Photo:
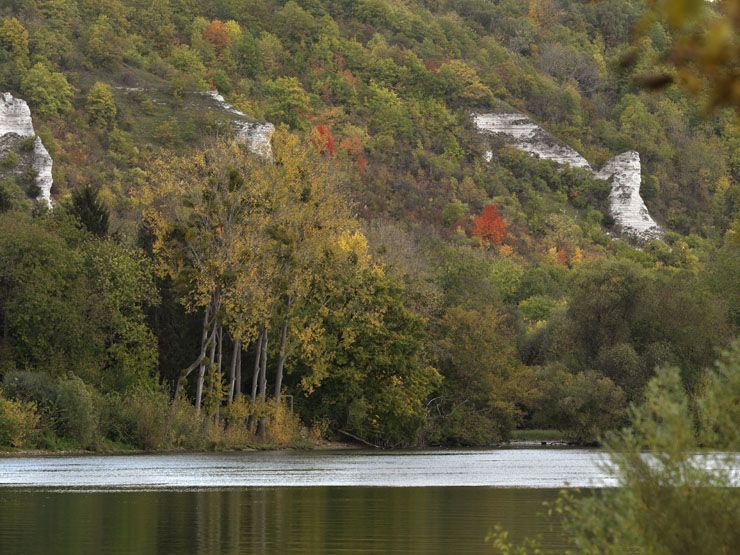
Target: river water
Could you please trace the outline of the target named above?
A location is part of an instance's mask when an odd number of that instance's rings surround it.
[[[186,553],[451,553],[492,553],[484,539],[497,523],[508,529],[514,539],[539,535],[547,548],[555,553],[564,547],[560,532],[546,516],[543,503],[554,500],[561,487],[599,488],[613,484],[603,470],[604,456],[599,451],[559,449],[507,449],[479,451],[416,451],[404,452],[360,451],[268,452],[160,455],[0,458],[0,554]]]

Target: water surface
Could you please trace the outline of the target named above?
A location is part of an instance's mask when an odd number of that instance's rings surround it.
[[[605,456],[598,451],[543,449],[391,452],[369,451],[260,452],[119,456],[37,457],[0,459],[0,553],[37,555],[58,554],[199,554],[222,553],[290,554],[294,553],[363,554],[385,553],[432,554],[492,553],[484,538],[498,523],[507,528],[514,540],[539,534],[547,550],[562,553],[563,541],[559,530],[545,515],[544,502],[554,500],[561,486],[602,487],[612,484],[601,468]]]
[[[613,486],[615,482],[604,472],[605,455],[599,451],[572,449],[503,449],[495,450],[413,451],[407,452],[359,451],[292,451],[118,456],[40,457],[0,459],[0,486],[21,487],[119,489],[123,488],[144,489],[163,488],[345,486],[406,487],[442,487],[465,486],[545,488]]]

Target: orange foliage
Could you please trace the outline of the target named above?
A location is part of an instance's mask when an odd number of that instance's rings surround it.
[[[335,140],[331,132],[326,125],[320,124],[315,127],[315,133],[314,142],[319,150],[323,154],[328,154],[333,157],[336,151],[335,146]]]
[[[361,155],[357,157],[357,161],[356,161],[358,169],[360,173],[360,174],[364,175],[365,172],[367,168],[368,162],[366,158]]]
[[[339,147],[346,152],[351,155],[356,156],[363,152],[364,147],[360,138],[356,136],[351,136],[343,139]]]
[[[496,205],[487,205],[484,209],[482,213],[474,219],[474,223],[472,235],[480,238],[496,245],[500,245],[507,232],[505,220],[499,214]]]
[[[218,52],[222,50],[230,45],[230,38],[228,30],[224,22],[218,20],[214,20],[207,26],[202,35],[204,39],[211,43]]]

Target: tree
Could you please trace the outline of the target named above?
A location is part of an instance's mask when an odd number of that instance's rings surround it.
[[[202,34],[203,38],[213,45],[217,52],[220,52],[229,47],[231,43],[231,39],[228,28],[224,22],[217,20],[215,20],[210,22],[206,28],[204,29]]]
[[[305,125],[305,118],[310,110],[310,98],[296,77],[280,77],[274,80],[269,80],[264,83],[264,93],[267,99],[267,116],[269,120],[278,123],[284,123],[295,129],[302,129]]]
[[[72,203],[70,209],[70,213],[77,218],[81,225],[89,232],[100,237],[105,237],[108,233],[110,212],[103,202],[99,199],[98,190],[89,185],[73,191],[72,196]]]
[[[179,285],[182,303],[190,312],[203,311],[203,322],[199,353],[195,361],[181,372],[177,387],[178,392],[183,388],[189,375],[197,368],[196,409],[201,407],[207,370],[221,360],[221,354],[215,351],[224,323],[228,322],[232,338],[247,344],[270,319],[269,282],[273,276],[263,234],[267,219],[265,200],[265,182],[255,177],[261,166],[268,163],[256,159],[236,143],[217,143],[187,158],[163,158],[153,164],[150,171],[159,178],[141,190],[139,199],[142,203],[145,221],[153,237],[153,250],[160,276],[172,278]]]
[[[105,83],[97,81],[88,92],[85,99],[86,104],[85,106],[90,118],[93,123],[105,128],[112,128],[115,124],[117,109],[115,99],[111,87]]]
[[[430,438],[435,443],[474,445],[489,445],[494,442],[507,439],[512,429],[520,422],[523,415],[520,407],[532,397],[532,373],[518,361],[514,345],[514,335],[503,315],[490,305],[473,310],[456,307],[448,308],[436,326],[434,337],[435,364],[444,378],[441,388],[436,392]]]
[[[292,321],[299,341],[299,346],[292,372],[306,398],[302,403],[304,417],[309,420],[328,420],[334,429],[350,433],[369,441],[388,446],[413,445],[420,442],[427,415],[426,400],[440,382],[440,374],[427,362],[425,354],[425,322],[419,315],[405,307],[405,291],[369,258],[366,238],[358,233],[346,233],[333,245],[313,273],[314,279],[309,295]]]
[[[494,205],[487,205],[479,216],[474,218],[474,226],[472,232],[472,236],[481,238],[484,241],[494,245],[500,245],[506,235],[506,221],[498,214],[498,208]]]
[[[52,116],[60,115],[72,109],[71,101],[74,97],[75,91],[62,73],[52,72],[47,65],[40,62],[32,67],[21,80],[21,89],[33,106],[43,115]]]
[[[8,212],[0,215],[0,317],[2,321],[3,364],[22,369],[45,371],[54,376],[72,372],[84,380],[111,389],[121,390],[149,376],[157,361],[156,340],[145,322],[145,310],[158,302],[150,263],[140,251],[120,245],[110,239],[96,239],[76,228],[56,210],[54,214],[32,220],[28,215]]]
[[[29,34],[25,27],[15,18],[3,18],[0,22],[0,77],[9,84],[17,85],[21,74],[25,71],[29,64]]]

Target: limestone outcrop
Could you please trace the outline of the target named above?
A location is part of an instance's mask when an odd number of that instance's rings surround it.
[[[251,152],[271,159],[272,155],[271,139],[275,129],[273,124],[265,122],[264,123],[249,121],[247,116],[226,101],[223,96],[216,91],[211,91],[207,94],[225,111],[235,116],[232,121],[236,128],[237,139],[247,145]]]
[[[639,153],[631,151],[618,155],[605,164],[600,170],[594,171],[588,161],[576,151],[544,130],[525,115],[513,112],[499,113],[473,114],[474,122],[480,133],[489,136],[503,136],[515,147],[540,158],[553,161],[559,164],[586,169],[592,172],[596,178],[611,181],[612,187],[609,198],[610,213],[614,220],[616,231],[639,240],[647,240],[660,237],[663,233],[651,216],[640,194],[641,178],[641,167]],[[491,161],[492,151],[485,152],[486,161]]]
[[[25,101],[14,97],[7,92],[0,95],[0,142],[4,153],[17,152],[21,158],[25,158],[23,144],[28,137],[36,137],[33,145],[32,154],[28,162],[35,175],[34,179],[38,192],[36,199],[45,202],[52,207],[51,190],[53,184],[52,171],[52,159],[39,137],[35,136],[30,109]],[[9,174],[17,174],[19,170],[11,168]]]
[[[607,180],[612,179],[612,186],[609,198],[611,215],[614,219],[617,230],[623,233],[634,235],[642,239],[649,239],[661,237],[662,231],[650,215],[648,209],[640,195],[641,177],[641,166],[639,153],[635,151],[628,151],[611,159],[595,174],[597,178]]]

